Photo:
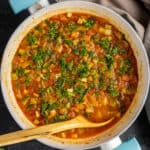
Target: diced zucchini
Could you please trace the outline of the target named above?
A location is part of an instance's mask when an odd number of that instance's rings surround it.
[[[105,24],[105,29],[112,29],[112,25],[108,24]]]
[[[12,80],[18,80],[18,77],[16,73],[12,73]]]
[[[82,83],[83,82],[87,82],[87,78],[81,78]]]
[[[82,17],[80,17],[77,22],[78,24],[82,24],[86,22],[86,19]]]
[[[30,104],[36,104],[37,103],[37,99],[35,98],[31,98],[30,100]]]
[[[27,52],[23,49],[19,49],[19,51],[18,51],[20,55],[23,55]]]
[[[108,29],[105,29],[104,33],[107,37],[108,36],[112,34],[112,30]]]
[[[71,11],[70,13],[69,11],[67,14],[67,18],[68,16],[70,18],[72,15]]]

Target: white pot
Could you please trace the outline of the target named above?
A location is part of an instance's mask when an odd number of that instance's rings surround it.
[[[25,36],[32,28],[43,20],[52,16],[60,13],[71,12],[76,12],[87,13],[95,15],[106,19],[112,24],[117,27],[120,31],[124,33],[126,38],[130,43],[135,55],[137,62],[138,71],[139,79],[137,91],[133,100],[128,110],[118,123],[113,126],[105,131],[91,138],[79,139],[73,140],[69,139],[67,140],[58,138],[51,136],[48,138],[41,138],[37,140],[50,146],[62,149],[83,149],[95,147],[105,142],[107,142],[113,138],[123,133],[135,120],[141,111],[144,105],[147,96],[150,76],[148,58],[145,49],[139,37],[130,25],[123,19],[117,14],[113,11],[100,5],[88,2],[78,1],[71,1],[73,2],[66,1],[68,2],[63,2],[51,5],[39,11],[26,19],[16,30],[12,35],[5,49],[4,54],[2,59],[1,70],[1,87],[5,102],[12,116],[19,126],[24,129],[28,128],[32,128],[34,126],[25,116],[19,107],[16,101],[13,91],[11,81],[11,72],[12,60],[20,43]]]

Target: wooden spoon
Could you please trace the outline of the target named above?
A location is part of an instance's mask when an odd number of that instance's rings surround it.
[[[68,121],[65,121],[51,124],[37,127],[29,129],[27,129],[10,133],[3,135],[0,136],[0,147],[3,146],[13,144],[30,140],[43,137],[49,134],[53,134],[56,133],[70,129],[77,128],[90,128],[101,127],[106,125],[110,123],[114,118],[112,118],[104,122],[98,123],[94,123],[89,121],[82,116],[80,115],[75,118]]]

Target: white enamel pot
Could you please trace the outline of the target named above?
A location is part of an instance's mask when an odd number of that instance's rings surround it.
[[[58,148],[63,149],[85,149],[95,147],[104,143],[108,142],[115,137],[118,136],[127,130],[136,119],[143,107],[148,93],[149,84],[150,76],[148,58],[144,47],[139,37],[132,27],[121,17],[113,11],[100,5],[88,2],[80,1],[73,1],[71,2],[67,1],[48,6],[40,10],[29,17],[21,24],[19,26],[16,30],[12,35],[7,44],[3,56],[1,66],[1,87],[5,102],[9,111],[14,119],[22,129],[30,128],[35,127],[25,116],[19,107],[17,103],[12,89],[11,78],[12,60],[18,47],[20,43],[24,37],[32,28],[43,20],[54,15],[66,12],[74,12],[87,13],[101,17],[106,19],[112,24],[118,28],[122,32],[123,32],[126,38],[130,43],[137,61],[138,72],[139,78],[138,86],[136,94],[128,110],[118,123],[113,126],[105,131],[93,137],[73,140],[69,139],[61,139],[53,136],[49,136],[49,138],[41,138],[37,140],[47,145]]]

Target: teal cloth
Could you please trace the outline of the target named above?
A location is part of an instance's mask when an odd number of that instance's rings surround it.
[[[137,140],[135,139],[137,138],[134,138],[130,139],[130,140],[123,143],[119,146],[113,150],[141,150],[141,148]]]
[[[15,14],[16,14],[25,9],[26,9],[31,6],[39,0],[9,0],[9,2],[11,6],[11,7]]]

